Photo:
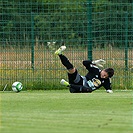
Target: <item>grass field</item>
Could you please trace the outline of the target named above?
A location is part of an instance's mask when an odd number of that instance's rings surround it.
[[[72,94],[65,90],[60,90],[56,91],[52,90],[52,91],[24,91],[19,93],[7,92],[0,92],[0,111],[1,109],[0,118],[0,123],[1,129],[0,133],[90,133],[133,133],[133,108],[132,91],[116,91],[112,94],[108,94],[102,90],[100,91],[96,91],[90,94]]]

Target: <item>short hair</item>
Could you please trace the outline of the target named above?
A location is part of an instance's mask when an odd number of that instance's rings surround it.
[[[105,72],[107,72],[109,78],[111,78],[114,74],[114,69],[112,68],[107,68],[106,67]]]

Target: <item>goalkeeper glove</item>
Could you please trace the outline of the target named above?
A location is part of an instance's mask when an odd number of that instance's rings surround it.
[[[113,93],[113,91],[111,90],[106,90],[107,93]]]
[[[93,61],[92,62],[92,63],[100,67],[104,67],[102,66],[107,62],[105,60],[101,59]]]

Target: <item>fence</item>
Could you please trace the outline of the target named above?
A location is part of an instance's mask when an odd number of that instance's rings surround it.
[[[64,42],[67,47],[66,54],[82,75],[86,75],[86,71],[82,64],[82,60],[89,59],[93,59],[93,60],[101,58],[106,60],[106,64],[105,67],[113,67],[115,70],[115,75],[112,79],[114,89],[133,89],[133,83],[132,81],[133,77],[133,3],[129,0],[125,2],[121,0],[75,0],[71,1],[69,0],[65,1],[61,0],[57,2],[55,0],[51,1],[41,0],[1,0],[0,3],[0,69],[0,89],[2,90],[6,84],[8,84],[7,89],[11,90],[11,84],[15,81],[20,81],[24,84],[24,89],[62,89],[59,83],[62,78],[67,79],[67,74],[64,67],[61,64],[59,59],[54,55],[54,51]],[[51,45],[47,45],[49,41]]]

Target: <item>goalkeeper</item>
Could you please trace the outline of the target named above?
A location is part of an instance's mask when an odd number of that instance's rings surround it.
[[[81,76],[78,72],[76,68],[71,64],[67,57],[62,54],[62,53],[66,48],[66,46],[61,46],[56,52],[55,50],[55,54],[58,55],[62,63],[66,68],[68,71],[68,76],[69,82],[68,82],[63,79],[60,82],[61,84],[66,86],[69,87],[70,92],[73,93],[90,93],[98,89],[102,86],[105,88],[107,93],[113,93],[111,86],[111,82],[110,79],[114,74],[114,70],[112,68],[108,68],[101,70],[96,66],[104,67],[103,66],[105,63],[105,61],[101,59],[99,60],[94,61],[86,60],[83,61],[83,65],[85,66],[88,71],[89,72],[85,75],[87,76]]]

